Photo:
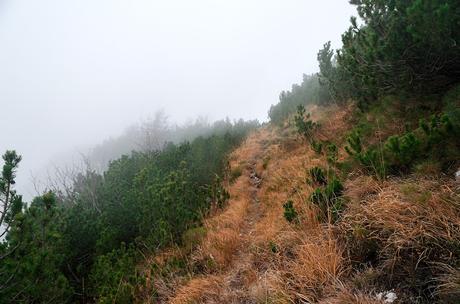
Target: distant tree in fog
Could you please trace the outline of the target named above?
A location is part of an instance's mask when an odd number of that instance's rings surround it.
[[[2,156],[4,163],[0,179],[0,238],[2,238],[9,230],[14,220],[16,214],[22,211],[23,204],[21,195],[17,195],[14,189],[16,173],[21,157],[13,149],[12,151],[8,151]]]

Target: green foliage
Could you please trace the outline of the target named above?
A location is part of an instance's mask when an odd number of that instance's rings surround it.
[[[316,188],[310,197],[311,202],[319,207],[321,211],[321,215],[319,216],[323,219],[326,219],[329,212],[330,212],[333,221],[337,221],[343,209],[343,201],[341,197],[342,191],[341,187],[342,187],[341,183],[337,180],[333,180],[333,184],[328,184],[326,188]],[[338,187],[336,189],[332,187]]]
[[[135,291],[139,286],[142,281],[136,269],[137,253],[133,247],[128,248],[122,243],[120,248],[104,255],[98,256],[93,267],[90,277],[90,286],[98,303],[104,304],[107,303],[133,303]]]
[[[222,208],[228,200],[230,196],[229,192],[222,186],[222,183],[220,178],[216,173],[215,179],[212,185],[211,186],[210,196],[212,200],[212,203],[218,207],[218,208]]]
[[[333,178],[327,185],[324,192],[328,200],[333,200],[341,196],[343,192],[344,188],[341,182],[337,179]]]
[[[345,149],[349,155],[353,156],[363,167],[380,178],[385,178],[387,173],[394,174],[409,173],[414,168],[419,168],[417,172],[423,172],[421,164],[427,160],[436,167],[426,168],[429,172],[436,172],[457,166],[460,153],[460,109],[450,109],[443,113],[432,115],[429,120],[421,119],[417,130],[408,131],[400,135],[394,135],[387,138],[383,144],[376,147],[372,146],[364,148],[362,143],[363,139],[358,131],[353,131],[347,139],[347,145]]]
[[[365,103],[372,101],[378,96],[382,96],[389,93],[403,93],[415,96],[440,92],[457,82],[460,69],[460,48],[458,42],[460,38],[458,27],[460,20],[460,3],[455,0],[442,0],[394,1],[373,0],[369,1],[355,0],[350,2],[357,6],[357,10],[363,24],[359,26],[355,17],[351,18],[351,26],[342,36],[343,48],[339,50],[337,59],[338,63],[340,78],[348,88],[348,92],[350,96]]]
[[[322,153],[323,143],[320,141],[316,141],[313,139],[311,139],[310,143],[311,147],[315,153],[320,154]]]
[[[332,143],[327,145],[327,150],[326,154],[328,163],[334,165],[337,163],[338,159],[338,147],[334,144]]]
[[[295,125],[298,133],[308,140],[311,141],[313,132],[317,126],[317,124],[310,119],[310,113],[306,113],[305,107],[303,105],[299,105],[297,108],[297,112],[294,118]]]
[[[285,219],[289,222],[292,222],[298,219],[298,214],[294,206],[293,207],[293,202],[292,200],[288,200],[285,204],[283,204],[284,211],[284,215]]]
[[[313,184],[326,185],[327,183],[327,179],[326,174],[322,168],[318,167],[312,167],[314,168],[310,168],[309,173]]]
[[[341,69],[338,68],[336,60],[334,56],[334,51],[331,47],[331,43],[329,40],[318,53],[317,58],[320,72],[318,73],[319,81],[323,89],[328,92],[327,99],[323,101],[323,104],[332,103],[332,102],[339,103],[345,101],[348,95],[346,84],[346,82],[341,79]]]
[[[318,75],[303,75],[303,82],[299,85],[293,85],[291,91],[282,91],[279,97],[279,103],[270,107],[269,114],[270,121],[275,124],[281,125],[289,116],[297,110],[297,106],[308,104],[320,104],[328,102],[330,99],[329,93],[327,88],[320,85]]]
[[[379,178],[385,178],[386,174],[386,169],[385,162],[383,156],[383,150],[370,147],[365,150],[362,145],[362,137],[359,132],[355,131],[348,136],[347,141],[348,145],[345,146],[345,150],[349,155],[354,157],[360,164],[370,172],[374,174]]]
[[[134,301],[135,287],[142,285],[143,280],[135,270],[143,251],[153,253],[164,246],[190,241],[190,231],[201,225],[201,221],[213,205],[222,207],[229,198],[229,194],[223,187],[220,177],[226,173],[228,153],[241,142],[254,125],[240,121],[225,130],[226,124],[217,134],[176,145],[168,144],[160,151],[134,152],[111,162],[103,175],[88,170],[76,176],[74,186],[69,195],[59,194],[58,199],[51,193],[35,199],[29,207],[24,209],[21,201],[11,187],[14,183],[14,174],[20,159],[15,153],[8,152],[5,158],[4,177],[0,181],[2,202],[8,201],[11,216],[5,216],[11,227],[6,234],[6,240],[0,244],[0,257],[6,256],[0,263],[0,303],[9,303],[14,300],[20,303],[73,303],[77,302],[130,303]]]
[[[358,155],[358,159],[365,168],[379,178],[383,180],[386,176],[387,169],[387,165],[385,162],[384,156],[382,148],[371,148],[373,147],[367,149],[364,153]]]
[[[460,155],[460,111],[457,107],[453,109],[449,109],[445,112],[441,114],[431,116],[429,121],[423,120],[425,119],[420,120],[420,128],[423,132],[424,136],[420,138],[421,144],[421,156],[424,156],[433,160],[438,160],[444,169],[450,167],[457,162]]]
[[[324,172],[321,168],[315,167],[309,170],[313,181],[320,185],[320,186],[315,189],[310,196],[310,201],[319,207],[321,211],[321,218],[326,219],[329,211],[331,212],[332,218],[334,221],[338,219],[339,215],[343,208],[343,204],[341,198],[344,188],[341,182],[337,178],[333,177],[327,179]]]
[[[423,130],[425,134],[427,139],[427,143],[430,148],[441,143],[445,139],[450,136],[458,134],[458,130],[452,122],[450,117],[446,113],[441,115],[432,115],[428,123],[425,119],[421,119],[419,124],[421,129]]]
[[[63,234],[65,223],[63,219],[63,210],[57,206],[54,194],[50,192],[40,197],[35,198],[28,209],[23,213],[17,215],[16,220],[7,235],[7,243],[9,248],[13,248],[0,264],[0,277],[2,284],[0,288],[0,302],[9,304],[13,298],[16,303],[65,303],[71,296],[73,291],[64,273],[66,266],[65,260],[68,253],[68,245]]]
[[[328,205],[335,200],[341,196],[343,191],[343,186],[341,182],[337,179],[333,178],[332,180],[325,185],[325,187],[320,187],[316,188],[314,192],[311,195],[311,200],[314,204],[319,205]]]
[[[409,132],[401,136],[395,135],[388,138],[385,144],[386,151],[388,151],[387,156],[391,165],[400,168],[409,169],[412,165],[415,159],[419,156],[420,150],[420,142],[412,132]]]
[[[363,149],[362,146],[360,133],[356,131],[354,131],[347,137],[347,141],[348,145],[345,146],[345,149],[348,154],[352,156],[359,155],[360,155]]]
[[[0,239],[3,237],[14,223],[15,218],[22,210],[23,205],[22,200],[22,196],[16,194],[14,187],[15,183],[16,171],[21,160],[21,157],[14,151],[6,151],[2,157],[4,162],[0,178],[0,227],[4,226],[0,233]]]
[[[311,202],[319,206],[324,205],[327,203],[327,199],[323,190],[323,188],[317,187],[312,193],[310,197]]]

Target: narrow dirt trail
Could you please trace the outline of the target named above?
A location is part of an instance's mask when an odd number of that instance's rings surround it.
[[[259,198],[259,194],[262,183],[263,160],[265,152],[265,144],[269,137],[268,132],[262,130],[250,136],[241,147],[235,151],[230,162],[231,168],[242,168],[242,174],[229,186],[230,200],[227,209],[209,221],[207,240],[203,241],[202,256],[214,259],[219,266],[217,271],[211,271],[210,273],[193,278],[184,286],[178,290],[170,303],[257,303],[248,296],[250,292],[247,287],[252,284],[247,280],[256,281],[257,277],[253,270],[251,251],[253,248],[256,226],[263,217],[263,208]],[[215,257],[224,252],[227,258],[222,263]]]
[[[183,304],[223,304],[244,303],[248,304],[267,303],[279,304],[302,303],[334,304],[339,303],[382,304],[375,294],[364,287],[355,287],[356,278],[367,280],[368,273],[351,273],[350,261],[341,235],[354,231],[357,214],[364,218],[360,224],[365,223],[367,216],[375,216],[376,223],[384,212],[379,209],[377,213],[367,208],[370,203],[379,206],[384,205],[388,208],[394,205],[394,214],[399,213],[399,197],[387,201],[381,200],[387,196],[380,196],[383,190],[364,177],[345,181],[345,195],[352,199],[349,207],[341,217],[349,222],[342,220],[337,224],[323,220],[320,208],[311,202],[311,196],[316,186],[309,182],[310,170],[317,167],[325,170],[331,167],[324,155],[316,153],[289,128],[263,127],[248,137],[244,143],[230,155],[231,176],[236,178],[226,185],[230,194],[230,200],[224,209],[217,210],[204,221],[204,233],[191,253],[186,256],[190,272],[173,276],[164,283],[162,303]],[[321,140],[325,141],[336,138],[342,138],[349,128],[345,118],[349,116],[349,108],[338,112],[325,112],[321,132]],[[296,212],[296,222],[288,221],[285,217],[286,202],[290,202]],[[399,185],[387,185],[389,193],[398,193]],[[393,218],[388,218],[387,223],[393,226]],[[364,198],[372,201],[362,204]],[[420,209],[420,216],[424,216],[424,211]],[[429,222],[431,214],[425,220]]]
[[[240,231],[241,244],[234,256],[226,276],[229,282],[227,292],[234,295],[232,297],[239,299],[237,303],[254,303],[247,297],[248,293],[244,278],[247,276],[247,272],[251,270],[251,250],[254,243],[254,237],[255,227],[258,222],[263,216],[259,198],[259,191],[262,181],[260,174],[257,170],[257,163],[262,159],[263,150],[260,138],[256,143],[258,147],[255,154],[249,155],[250,159],[246,160],[249,164],[244,173],[247,180],[247,197],[249,198],[246,216],[245,215],[244,224]]]

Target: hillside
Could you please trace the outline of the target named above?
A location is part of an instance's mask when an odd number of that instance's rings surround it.
[[[362,303],[460,304],[460,30],[460,2],[456,0],[350,0],[357,12],[342,36],[342,46],[335,51],[327,41],[317,53],[318,73],[304,74],[301,82],[280,93],[278,102],[267,109],[269,121],[260,124],[255,120],[224,120],[209,124],[201,122],[182,127],[174,127],[162,116],[96,148],[92,156],[102,162],[99,170],[88,166],[67,176],[63,170],[45,192],[26,203],[15,187],[22,157],[16,150],[5,150],[0,176],[0,303],[173,303]],[[222,92],[213,97],[209,108],[221,107],[220,101],[235,95]],[[249,95],[230,106],[249,110]],[[184,98],[177,110],[199,108]],[[264,92],[266,87],[251,81],[246,84]],[[188,91],[179,81],[171,92]],[[246,78],[238,76],[224,80],[236,90],[233,80]],[[200,85],[210,90],[214,84],[207,80]],[[306,29],[323,34],[322,28]],[[279,41],[285,50],[293,47]]]
[[[239,148],[230,155],[231,172],[241,172],[241,176],[227,183],[230,199],[225,209],[206,219],[203,230],[192,232],[185,239],[185,246],[165,251],[149,260],[145,266],[149,271],[144,301],[150,303],[418,303],[434,296],[448,303],[456,303],[460,296],[459,272],[450,266],[458,262],[458,245],[460,241],[460,188],[451,176],[440,175],[414,174],[402,177],[389,177],[380,181],[360,169],[354,169],[344,175],[322,155],[313,151],[291,126],[279,128],[270,125],[253,132]],[[310,180],[309,170],[314,167],[332,169],[344,183],[343,202],[338,220],[329,212],[325,219],[320,207],[311,202],[310,198],[316,187]],[[353,106],[346,108],[313,108],[313,118],[322,124],[314,136],[324,141],[332,140],[340,145],[346,142],[344,137],[352,127]],[[284,215],[286,210],[282,205],[291,200],[297,216],[290,223]],[[344,162],[348,156],[343,147],[339,150],[337,162]]]

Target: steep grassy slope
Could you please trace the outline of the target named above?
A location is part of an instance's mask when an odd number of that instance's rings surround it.
[[[348,155],[343,149],[347,135],[354,125],[354,105],[348,107],[312,109],[313,118],[322,125],[315,133],[316,140],[333,142],[339,147],[337,163],[343,165],[332,164],[325,155],[317,153],[288,126],[281,128],[266,126],[255,132],[232,154],[230,160],[232,182],[227,184],[231,197],[227,207],[222,211],[216,211],[202,229],[188,232],[184,239],[186,246],[169,250],[149,260],[145,266],[148,279],[141,301],[155,303],[382,303],[390,290],[398,297],[393,303],[458,303],[460,286],[458,264],[460,237],[460,188],[450,176],[415,174],[378,180],[359,168],[347,165]],[[316,187],[309,172],[312,167],[322,168],[343,182],[344,186],[340,209],[333,215],[330,210],[325,213],[318,204],[312,203],[311,196]],[[291,200],[297,216],[290,222],[285,219],[283,204]],[[396,122],[385,130],[379,127],[377,137],[385,133],[392,134]]]

